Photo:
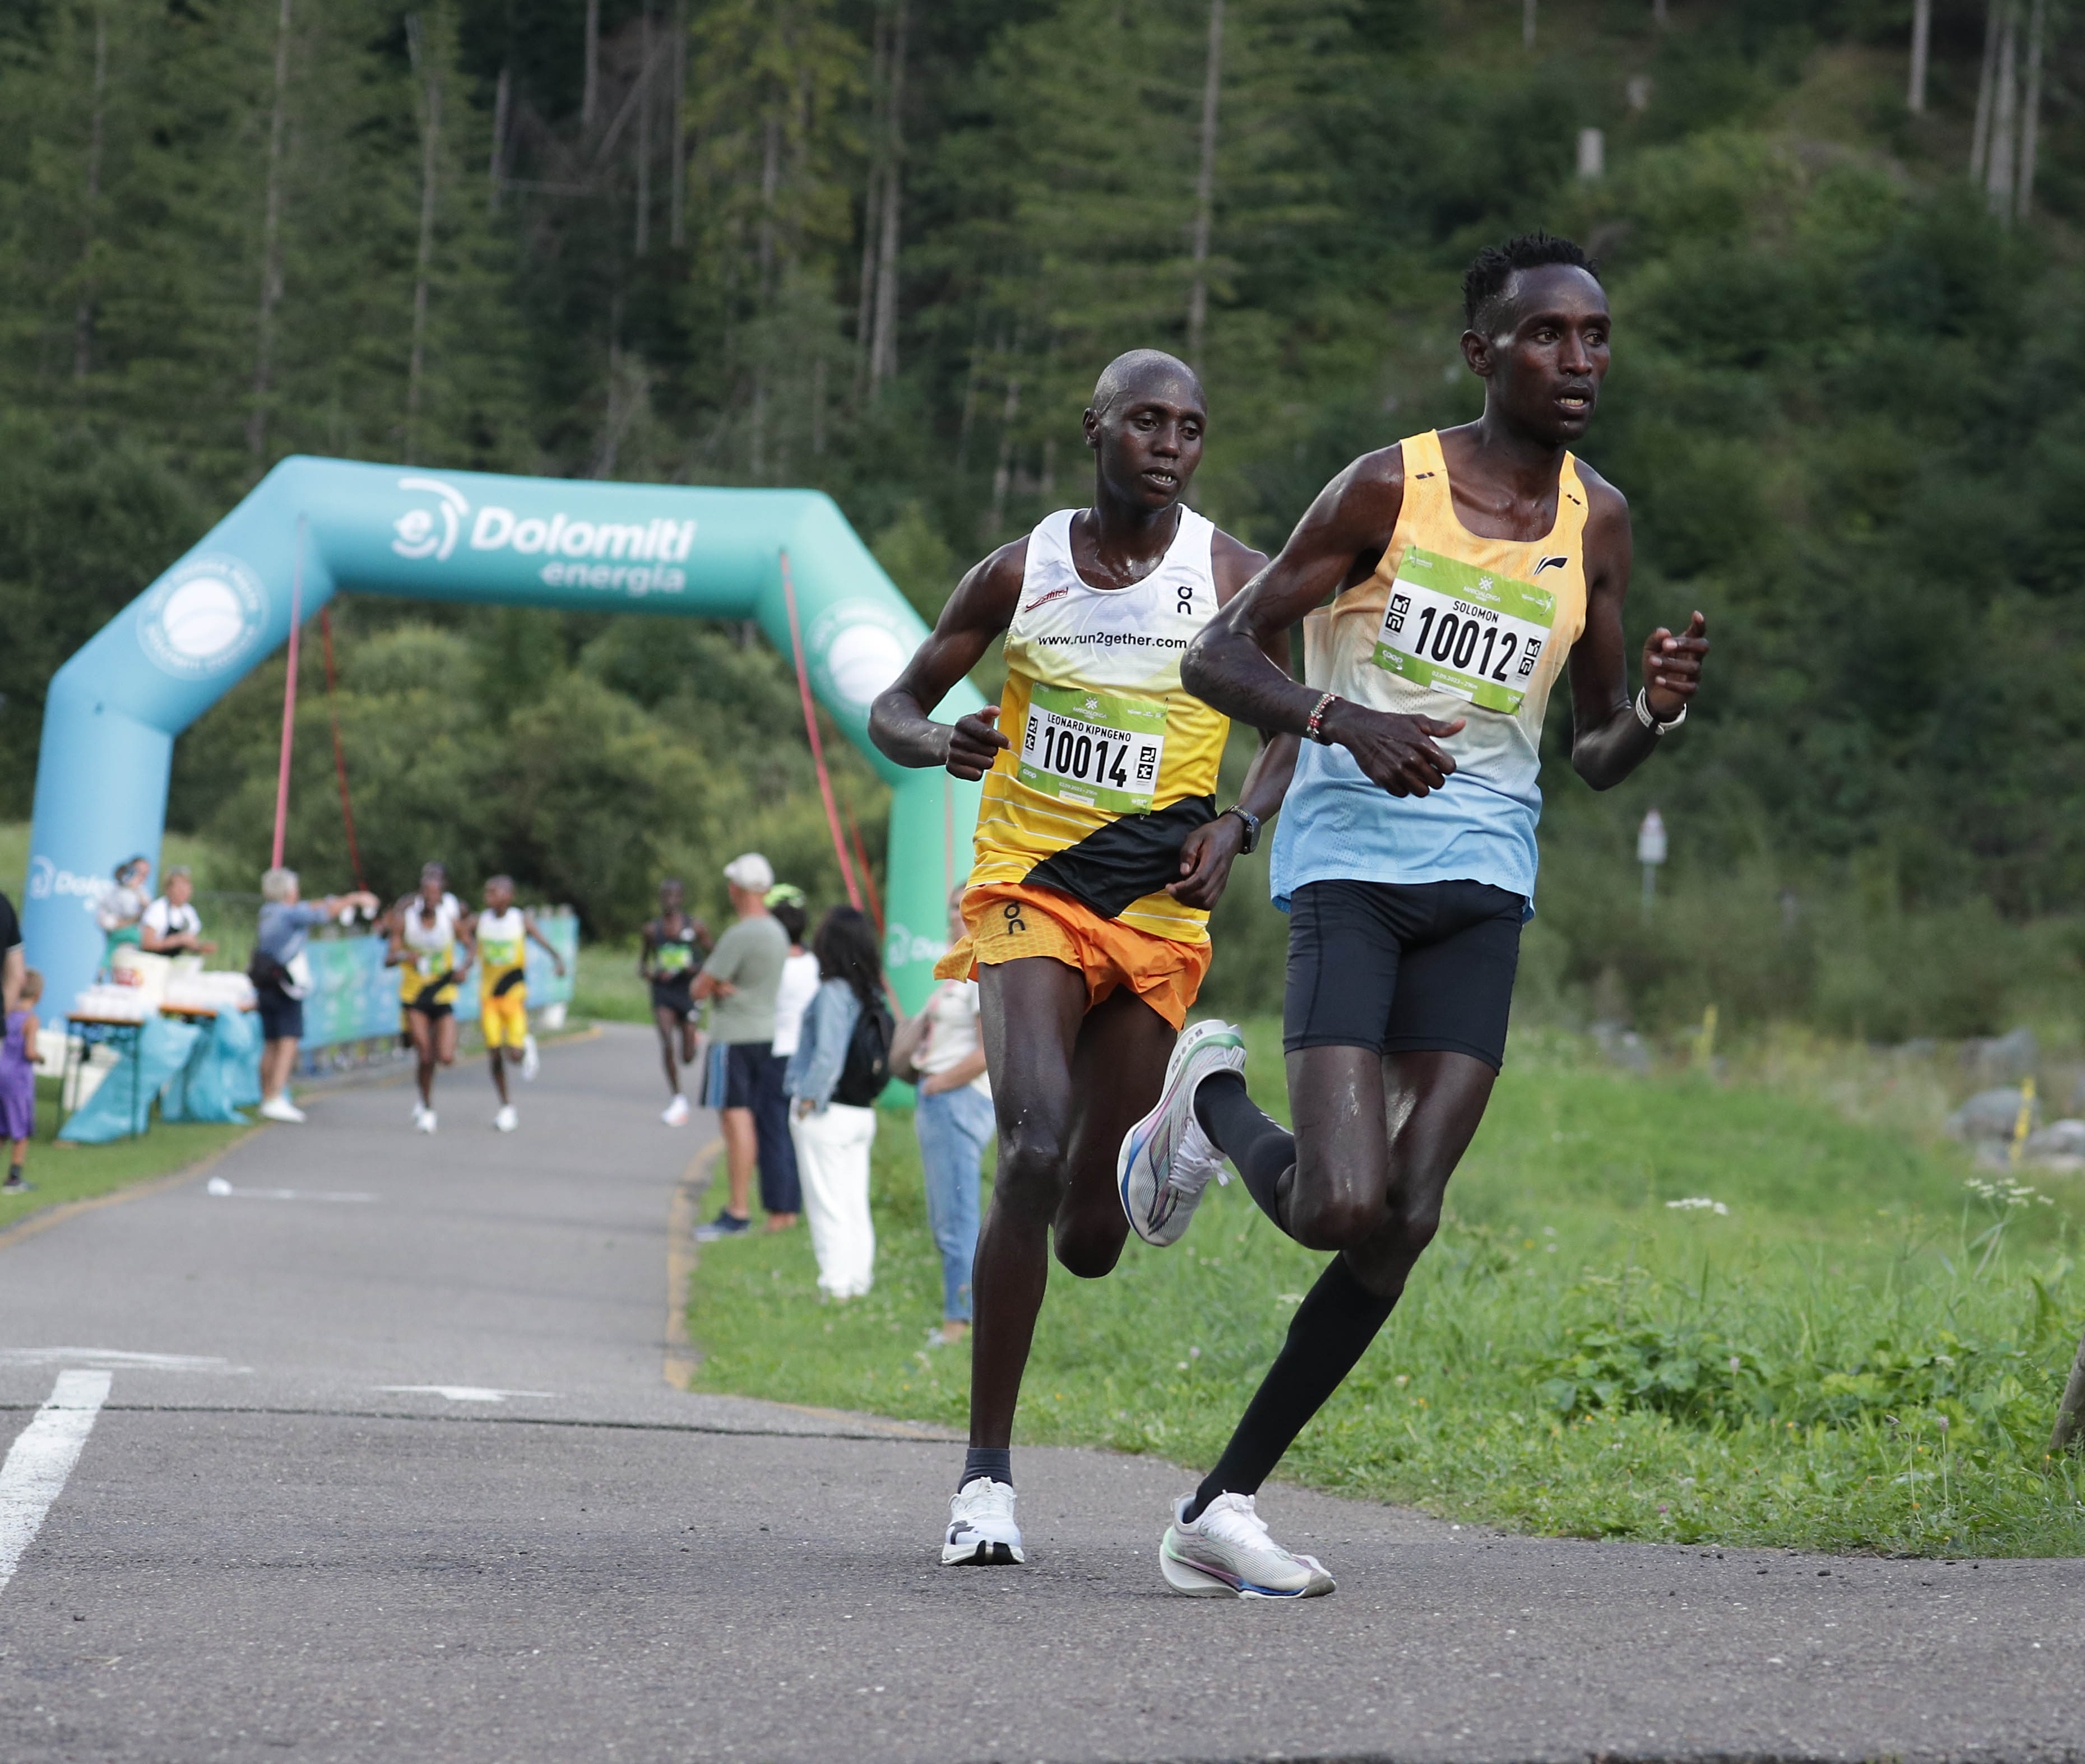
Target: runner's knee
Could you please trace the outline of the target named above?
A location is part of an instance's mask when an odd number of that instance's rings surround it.
[[[1019,1130],[1002,1141],[995,1176],[995,1199],[1026,1211],[1038,1210],[1053,1217],[1059,1206],[1064,1180],[1064,1154],[1061,1143],[1055,1134],[1032,1129]]]
[[[1386,1217],[1379,1200],[1349,1193],[1313,1194],[1299,1182],[1293,1188],[1286,1202],[1287,1224],[1292,1235],[1306,1248],[1322,1251],[1335,1251],[1358,1247],[1381,1231]]]
[[[1115,1219],[1060,1221],[1053,1235],[1055,1254],[1060,1266],[1076,1278],[1092,1279],[1104,1277],[1116,1266],[1127,1236],[1127,1225],[1118,1208]]]

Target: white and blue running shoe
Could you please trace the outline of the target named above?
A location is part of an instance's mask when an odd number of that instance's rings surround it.
[[[1195,1093],[1204,1079],[1220,1071],[1242,1072],[1246,1052],[1237,1026],[1212,1020],[1192,1024],[1179,1038],[1169,1062],[1160,1099],[1153,1109],[1133,1126],[1123,1139],[1118,1162],[1119,1194],[1130,1226],[1144,1241],[1156,1246],[1170,1246],[1183,1236],[1212,1177],[1227,1181],[1221,1155],[1200,1126],[1194,1110]]]
[[[949,1521],[945,1534],[941,1558],[942,1565],[1018,1565],[1026,1563],[1021,1533],[1014,1517],[1015,1490],[1009,1486],[983,1475],[968,1481],[951,1500]]]
[[[1174,1524],[1166,1530],[1158,1550],[1161,1571],[1169,1587],[1187,1596],[1268,1599],[1312,1597],[1333,1592],[1335,1580],[1314,1556],[1293,1554],[1272,1541],[1266,1523],[1256,1514],[1255,1497],[1226,1492],[1218,1496],[1191,1524],[1183,1517],[1193,1497],[1183,1497],[1175,1503]]]

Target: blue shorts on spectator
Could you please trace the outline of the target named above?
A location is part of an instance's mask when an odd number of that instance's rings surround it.
[[[788,1100],[782,1088],[787,1062],[775,1056],[768,1043],[737,1043],[711,1046],[705,1092],[710,1106],[718,1109],[745,1109],[753,1115],[761,1206],[769,1214],[795,1215],[803,1211],[796,1157],[789,1129]]]

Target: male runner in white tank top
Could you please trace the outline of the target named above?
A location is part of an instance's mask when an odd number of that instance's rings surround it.
[[[1234,861],[1276,809],[1297,748],[1293,734],[1262,745],[1236,807],[1218,814],[1213,793],[1228,723],[1180,686],[1178,665],[1188,644],[1266,560],[1183,506],[1208,422],[1203,388],[1187,364],[1153,350],[1121,356],[1102,373],[1082,424],[1097,465],[1093,506],[1058,512],[969,571],[902,674],[873,707],[870,730],[880,748],[899,763],[987,779],[964,914],[968,929],[936,973],[976,980],[1000,1143],[996,1188],[975,1262],[970,1446],[941,1548],[943,1564],[1004,1564],[1026,1559],[1013,1511],[1009,1441],[1019,1389],[1047,1280],[1049,1250],[1074,1274],[1096,1278],[1115,1266],[1128,1230],[1115,1191],[1115,1150],[1126,1128],[1158,1099],[1177,1066],[1176,1037],[1209,960],[1206,921]],[[1004,633],[1009,677],[1003,704],[942,725],[929,714]]]
[[[1275,561],[1204,633],[1183,667],[1191,688],[1233,715],[1307,735],[1272,859],[1276,897],[1292,914],[1285,1033],[1293,1135],[1256,1109],[1234,1069],[1197,1071],[1124,1140],[1123,1202],[1141,1236],[1175,1241],[1219,1161],[1227,1156],[1273,1223],[1308,1249],[1338,1252],[1294,1316],[1285,1346],[1222,1457],[1195,1494],[1178,1501],[1159,1555],[1168,1584],[1190,1595],[1304,1597],[1333,1590],[1323,1565],[1275,1546],[1255,1507],[1259,1483],[1371,1343],[1437,1226],[1446,1185],[1481,1120],[1503,1054],[1521,925],[1533,907],[1539,737],[1548,688],[1569,671],[1573,769],[1595,790],[1620,783],[1684,717],[1708,647],[1700,613],[1683,634],[1654,630],[1641,650],[1641,688],[1631,700],[1623,618],[1632,548],[1624,498],[1569,451],[1588,427],[1609,362],[1609,307],[1593,267],[1574,244],[1537,234],[1480,253],[1466,275],[1463,355],[1485,390],[1479,421],[1362,456],[1323,490]],[[1306,628],[1306,684],[1265,666],[1260,655],[1299,621]]]

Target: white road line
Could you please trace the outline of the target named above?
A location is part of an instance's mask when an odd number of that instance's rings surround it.
[[[375,1387],[385,1393],[435,1394],[453,1402],[500,1402],[509,1397],[551,1398],[558,1393],[533,1391],[499,1389],[496,1388],[452,1385],[411,1385]]]
[[[60,1372],[51,1396],[15,1440],[0,1469],[0,1590],[11,1580],[23,1554],[70,1476],[111,1387],[112,1376],[108,1371],[71,1369]]]
[[[206,1185],[206,1193],[212,1198],[232,1198],[291,1201],[304,1200],[328,1202],[367,1203],[376,1202],[380,1198],[373,1193],[357,1191],[300,1191],[293,1189],[236,1187],[222,1177],[212,1177]]]
[[[133,1367],[159,1371],[197,1372],[251,1373],[252,1368],[235,1366],[222,1357],[134,1351],[80,1346],[57,1346],[53,1347],[0,1349],[0,1363],[27,1364],[60,1364],[80,1362],[110,1369]]]

